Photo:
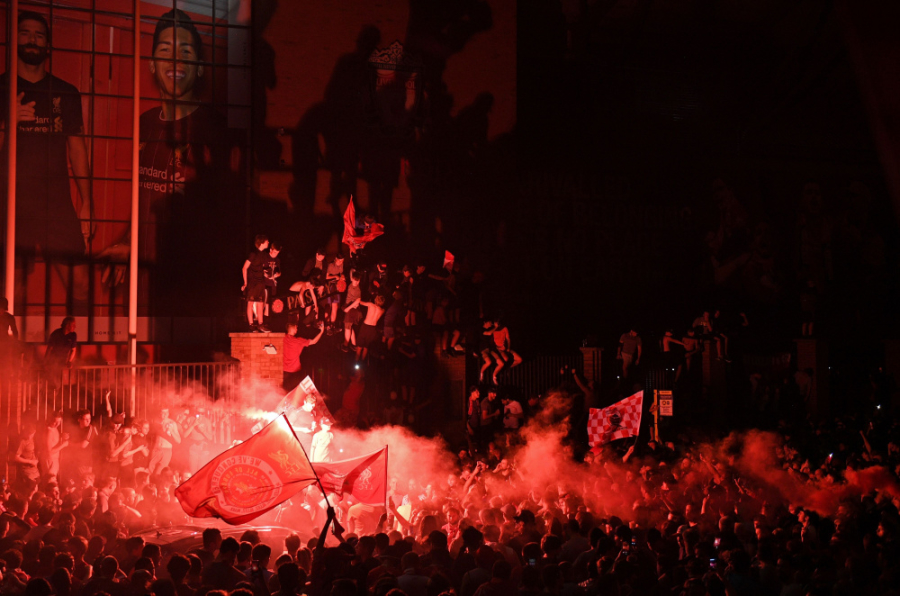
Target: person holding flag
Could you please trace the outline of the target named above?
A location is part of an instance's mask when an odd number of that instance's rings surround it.
[[[643,391],[640,391],[606,408],[600,409],[591,408],[588,423],[588,433],[589,443],[592,448],[597,448],[612,441],[639,435],[642,416],[643,400]]]
[[[175,490],[175,495],[185,513],[193,517],[216,517],[235,525],[249,522],[276,507],[302,490],[318,482],[316,473],[284,413],[283,413],[252,437],[215,457]]]
[[[384,226],[376,221],[370,216],[365,217],[361,228],[357,227],[356,212],[353,197],[351,196],[344,214],[344,230],[342,242],[347,245],[351,259],[356,258],[356,253],[364,249],[367,244],[378,237],[384,234]]]
[[[328,499],[329,494],[341,499],[350,498],[357,504],[350,507],[351,520],[380,516],[386,506],[388,446],[378,451],[345,461],[311,463],[286,415],[282,414],[247,440],[227,450],[210,461],[173,491],[184,512],[193,517],[215,517],[233,525],[248,523],[315,484],[319,490],[327,518],[320,542],[324,542],[327,529],[333,525],[334,534],[340,539],[343,529],[336,521],[335,511]]]

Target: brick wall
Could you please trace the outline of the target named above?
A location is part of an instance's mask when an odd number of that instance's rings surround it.
[[[283,333],[231,333],[231,356],[241,362],[241,382],[252,380],[262,381],[277,387],[281,386],[283,379]],[[274,346],[276,354],[268,354],[264,348],[268,345]]]

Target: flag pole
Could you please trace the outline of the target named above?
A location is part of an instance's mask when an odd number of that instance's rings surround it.
[[[390,481],[388,473],[388,460],[389,454],[388,445],[385,445],[385,470],[384,499],[385,507],[388,508],[388,496],[387,498],[388,486]]]
[[[321,490],[325,501],[328,508],[332,508],[320,479],[310,459],[303,446],[303,445],[292,426],[286,414],[282,412],[281,416],[283,416],[292,434],[300,446],[308,462],[309,462],[317,483]]]

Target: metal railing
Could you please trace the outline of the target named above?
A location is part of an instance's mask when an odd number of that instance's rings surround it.
[[[583,376],[584,359],[581,353],[574,353],[569,355],[545,355],[527,359],[520,365],[514,368],[501,371],[500,380],[502,384],[516,388],[526,398],[542,394],[551,388],[558,387],[566,380],[563,372],[565,368],[574,369],[578,374]]]
[[[63,410],[69,413],[88,408],[94,416],[105,415],[107,398],[112,412],[124,412],[130,417],[155,419],[161,406],[192,402],[204,397],[212,403],[224,404],[235,399],[240,379],[239,362],[90,366],[52,371],[23,371],[19,374],[7,374],[0,382],[0,428],[18,430],[24,419],[43,420],[53,411]]]

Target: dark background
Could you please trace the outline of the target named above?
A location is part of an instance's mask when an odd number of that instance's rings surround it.
[[[389,232],[371,248],[398,265],[421,258],[438,267],[445,247],[455,252],[467,271],[485,271],[488,309],[504,313],[516,344],[525,354],[570,349],[585,342],[613,347],[621,333],[634,325],[647,340],[671,327],[678,336],[705,309],[746,312],[752,324],[777,350],[799,334],[799,291],[811,271],[800,256],[804,219],[801,197],[807,182],[819,185],[822,204],[815,225],[829,236],[818,248],[830,254],[830,265],[818,279],[818,332],[854,348],[894,334],[897,249],[896,220],[872,131],[877,124],[860,91],[860,63],[854,60],[851,20],[832,3],[662,1],[519,2],[517,6],[517,122],[514,130],[488,139],[486,133],[492,114],[489,92],[454,112],[442,76],[449,59],[495,27],[498,2],[411,2],[405,48],[424,58],[424,92],[413,137],[383,136],[368,115],[364,57],[372,47],[387,45],[374,25],[360,31],[356,50],[336,63],[322,103],[306,111],[292,134],[293,201],[302,208],[290,214],[269,203],[260,203],[253,226],[290,239],[284,258],[289,272],[339,229],[339,208],[331,217],[312,214],[313,174],[318,167],[342,172],[329,155],[363,162],[362,178],[394,184],[397,158],[410,160],[410,232],[383,216]],[[740,254],[749,259],[724,283],[714,282],[710,257],[725,261]],[[314,133],[324,131],[329,153],[317,163]],[[725,226],[724,244],[710,250],[709,239]],[[267,18],[257,13],[262,40],[266,37]],[[263,127],[256,136],[261,142],[274,132]],[[877,24],[879,16],[870,14],[864,24]],[[281,50],[274,44],[256,56]]]

